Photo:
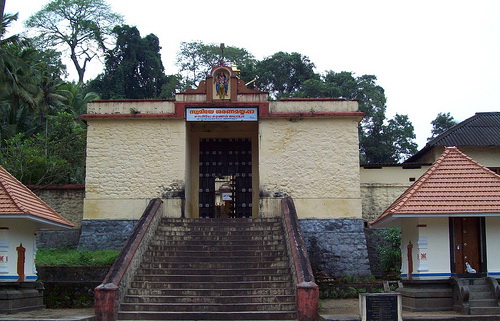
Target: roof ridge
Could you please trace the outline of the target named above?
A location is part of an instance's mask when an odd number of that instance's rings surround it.
[[[369,224],[375,224],[395,214],[402,215],[419,215],[459,213],[488,213],[492,211],[500,213],[500,176],[475,160],[462,152],[455,146],[447,146],[441,155],[428,170],[409,187],[381,214]],[[485,193],[493,196],[485,201],[484,197]],[[463,199],[458,203],[457,199]]]
[[[468,124],[474,120],[478,117],[478,113],[477,113],[472,116],[468,118],[463,121],[456,124],[450,128],[446,130],[445,131],[434,138],[427,143],[430,146],[434,145],[438,141],[443,139],[451,135],[452,133]]]

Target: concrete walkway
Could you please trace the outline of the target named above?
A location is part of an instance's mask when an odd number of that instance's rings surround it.
[[[360,321],[359,299],[327,299],[325,300],[320,300],[320,314],[325,321]],[[426,312],[411,312],[402,310],[402,316],[404,321],[483,321],[500,321],[500,315],[480,316],[463,315],[452,311]]]
[[[96,321],[94,310],[94,308],[88,308],[86,309],[47,309],[32,311],[21,312],[14,314],[0,315],[0,320],[3,321],[11,320],[14,321],[58,321]]]
[[[95,321],[94,308],[88,308],[86,309],[48,309],[24,312],[8,315],[0,315],[0,321],[4,321],[8,320],[15,321]],[[329,299],[320,301],[320,315],[326,321],[360,321],[359,304],[359,299]],[[440,312],[415,312],[403,311],[402,315],[404,321],[500,321],[500,315],[486,316],[476,316],[462,315],[452,311]]]

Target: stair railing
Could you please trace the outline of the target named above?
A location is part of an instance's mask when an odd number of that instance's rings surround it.
[[[94,293],[94,304],[96,316],[98,321],[113,321],[117,319],[119,305],[122,301],[128,287],[140,263],[142,255],[147,249],[150,240],[153,238],[162,216],[161,205],[163,203],[161,199],[152,199],[145,210],[115,262],[110,269],[101,285],[95,288]]]
[[[319,288],[315,282],[305,243],[301,234],[298,218],[294,203],[292,198],[285,198],[281,200],[282,216],[285,229],[285,233],[287,238],[287,246],[290,257],[292,261],[292,269],[294,277],[294,282],[296,287],[297,305],[297,319],[303,321],[311,321],[319,319],[318,307],[319,297]]]
[[[499,283],[495,278],[491,277],[487,277],[486,279],[487,283],[489,286],[492,294],[495,301],[496,305],[500,306],[500,287]]]
[[[453,287],[453,292],[454,310],[463,313],[470,314],[470,308],[469,299],[470,293],[468,285],[464,285],[461,279],[456,276],[451,278]]]

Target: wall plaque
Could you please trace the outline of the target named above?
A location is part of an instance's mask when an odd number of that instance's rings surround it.
[[[372,293],[370,294],[360,294],[360,309],[362,321],[402,321],[401,297],[401,293]]]

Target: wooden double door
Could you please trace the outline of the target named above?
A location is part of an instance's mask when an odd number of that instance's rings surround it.
[[[474,272],[477,273],[482,273],[486,272],[486,265],[484,237],[484,218],[478,217],[456,217],[450,218],[450,222],[452,234],[452,245],[453,249],[452,254],[452,273],[459,274],[470,274]],[[469,271],[467,271],[467,266],[470,266]]]
[[[199,184],[198,197],[199,217],[212,218],[250,218],[252,215],[252,196],[253,192],[252,185],[252,146],[250,138],[204,138],[200,139],[199,156]]]

